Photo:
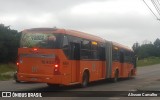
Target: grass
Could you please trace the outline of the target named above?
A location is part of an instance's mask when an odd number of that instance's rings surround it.
[[[139,67],[152,65],[156,64],[160,64],[160,57],[151,57],[147,58],[140,60],[137,61],[137,66]]]
[[[0,75],[0,81],[3,81],[13,79],[13,76],[9,75]]]
[[[17,71],[16,70],[16,65],[14,64],[0,64],[0,81],[4,80],[8,80],[13,78],[13,72]]]

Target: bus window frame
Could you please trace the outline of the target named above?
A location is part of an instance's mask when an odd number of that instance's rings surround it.
[[[72,60],[76,60],[72,57],[72,53],[71,49],[72,51],[71,44],[74,43],[79,43],[80,45],[80,59],[78,60],[105,60],[105,45],[102,43],[95,41],[82,38],[79,37],[66,34],[62,34],[64,35],[61,37],[65,38],[63,37],[66,36],[68,40],[69,46],[69,51],[68,56],[65,54],[66,55],[68,59]],[[96,42],[97,44],[97,46],[95,50],[92,50],[92,42]],[[88,41],[88,47],[86,48],[84,48],[82,43],[84,42],[82,41]],[[87,52],[88,53],[87,55],[89,56],[85,57],[87,58],[83,57],[83,52]],[[94,56],[93,58],[93,52],[96,52],[97,53],[95,58]],[[62,46],[61,48],[63,49],[63,38],[62,40]],[[84,55],[86,55],[85,53]],[[104,50],[101,50],[102,49]],[[99,51],[100,50],[102,51]]]
[[[120,52],[121,52],[118,47],[115,47],[118,49],[114,49],[116,48],[114,47],[112,49],[112,59],[113,61],[117,61],[121,62],[120,56]]]
[[[86,39],[82,39],[82,41],[81,41],[81,49],[80,52],[81,52],[80,58],[81,60],[92,60],[90,59],[91,58],[91,41]],[[88,48],[83,48],[83,41],[88,41],[88,44],[89,44],[88,46],[89,46]],[[84,54],[85,56],[83,56],[84,51],[86,54]],[[87,54],[87,56],[86,55]],[[88,53],[88,54],[87,53]]]
[[[41,32],[44,34],[52,34],[57,35],[56,38],[56,40],[59,40],[54,43],[56,45],[54,46],[49,48],[39,47],[41,49],[58,49],[62,48],[61,43],[62,45],[62,35],[58,33],[45,33]],[[28,33],[35,34],[39,32],[34,33],[36,32],[21,32],[20,40],[19,47],[22,48],[26,48],[22,46],[22,43],[24,34],[30,34]],[[25,47],[28,48],[34,48],[32,47]]]
[[[69,58],[70,56],[70,46],[68,36],[66,34],[62,35],[63,39],[62,38],[62,43],[61,47],[66,57]],[[64,45],[63,46],[64,40],[65,36],[66,37],[68,44],[68,46],[67,47],[63,47]]]
[[[99,43],[95,41],[91,41],[91,51],[91,55],[90,59],[95,60],[99,60],[100,58],[99,52],[98,51],[99,47]],[[93,44],[92,42],[96,42],[96,44]],[[93,47],[96,46],[95,48]],[[94,55],[94,53],[95,53],[95,54]]]
[[[72,42],[73,44],[76,43],[80,45],[80,46],[79,50],[80,48],[79,52],[81,49],[81,38],[74,36],[70,35],[66,35],[68,36],[69,44],[69,59],[72,60],[80,60],[80,56],[79,59],[74,59],[73,55],[72,52],[73,54],[72,49],[73,49],[72,46]],[[80,53],[81,55],[81,52]]]
[[[105,43],[99,43],[98,52],[99,50],[99,60],[104,60],[102,61],[106,60],[106,56],[105,47]]]

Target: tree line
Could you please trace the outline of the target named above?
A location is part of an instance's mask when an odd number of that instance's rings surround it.
[[[0,63],[2,63],[15,62],[17,58],[17,53],[19,45],[20,35],[20,33],[16,30],[10,29],[10,26],[5,26],[4,24],[0,24]]]
[[[134,43],[132,47],[132,49],[133,49],[135,54],[136,54],[139,59],[142,59],[150,57],[160,57],[160,39],[158,38],[152,43],[153,42],[148,42],[144,43],[141,45],[138,43]]]

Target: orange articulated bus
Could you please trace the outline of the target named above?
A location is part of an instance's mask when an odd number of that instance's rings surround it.
[[[65,85],[82,84],[83,87],[86,87],[89,82],[105,79],[112,78],[115,82],[119,78],[124,78],[131,77],[136,75],[136,66],[135,57],[132,50],[126,47],[114,42],[107,41],[99,37],[78,31],[61,29],[53,28],[32,28],[34,29],[29,29],[22,31],[20,46],[18,50],[17,73],[17,80],[20,81],[39,82],[46,83],[49,85]]]

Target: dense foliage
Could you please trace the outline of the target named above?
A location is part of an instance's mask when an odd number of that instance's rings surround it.
[[[154,57],[152,56],[156,57],[160,57],[160,39],[157,38],[154,42],[155,43],[151,43],[151,42],[140,45],[138,44],[140,43],[134,43],[133,47],[132,47],[135,53],[138,57],[140,59],[151,57]]]
[[[0,63],[13,62],[15,62],[16,61],[17,51],[19,45],[20,33],[18,33],[18,31],[10,29],[10,26],[6,26],[2,24],[0,24]]]

